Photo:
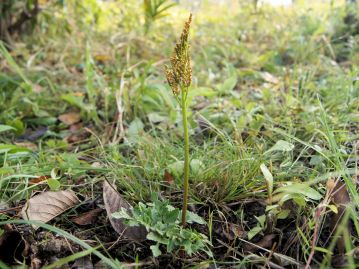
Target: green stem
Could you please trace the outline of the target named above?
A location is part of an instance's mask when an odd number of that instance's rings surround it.
[[[182,217],[182,226],[184,227],[186,224],[186,216],[188,201],[189,179],[189,136],[188,132],[187,113],[187,104],[186,100],[187,90],[189,89],[182,89],[181,92],[182,93],[181,100],[181,104],[182,116],[184,135],[184,158],[185,156],[184,165],[184,175],[183,196]]]

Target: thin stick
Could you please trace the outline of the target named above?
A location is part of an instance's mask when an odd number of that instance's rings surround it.
[[[116,93],[116,102],[118,113],[117,121],[116,126],[115,132],[113,137],[112,144],[115,144],[119,142],[124,136],[123,117],[123,111],[122,98],[124,87],[125,82],[124,79],[124,71],[121,76],[120,88]]]

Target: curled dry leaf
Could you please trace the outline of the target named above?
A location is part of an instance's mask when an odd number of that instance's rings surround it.
[[[17,146],[25,148],[30,150],[35,151],[38,149],[37,145],[31,142],[15,142],[15,146],[16,144]]]
[[[23,256],[27,256],[27,254],[29,246],[18,231],[13,230],[11,231],[7,231],[3,233],[0,237],[0,261],[7,262],[5,263],[11,264],[15,263],[16,260],[22,260]]]
[[[276,235],[274,234],[267,234],[258,242],[257,243],[247,244],[244,247],[244,251],[249,252],[255,252],[259,250],[260,249],[269,249],[272,247],[274,239],[276,238]]]
[[[70,208],[80,202],[75,194],[75,193],[69,190],[64,191],[50,192],[44,192],[29,199],[30,200],[26,203],[21,212],[23,219],[33,221],[33,220],[42,222],[46,223]]]
[[[331,234],[335,234],[342,221],[342,219],[347,209],[347,207],[351,201],[349,193],[347,187],[345,183],[341,181],[335,181],[331,179],[327,182],[327,187],[330,188],[332,187],[331,202],[337,205],[338,213],[333,213],[333,217],[330,220],[330,224]],[[337,248],[339,256],[344,256],[346,251],[345,248],[345,244],[343,235],[340,236],[337,242]],[[351,226],[350,222],[347,222],[346,225],[349,232],[351,232]]]
[[[126,237],[131,240],[142,241],[146,239],[146,231],[144,227],[135,226],[131,227],[127,226],[121,219],[113,219],[112,214],[121,210],[121,208],[125,208],[127,211],[131,208],[130,204],[119,194],[114,186],[109,184],[107,181],[104,181],[103,188],[103,197],[108,217],[112,226],[117,233]]]
[[[73,222],[81,226],[93,224],[98,216],[103,210],[102,208],[95,208],[78,216],[71,219],[72,221]]]
[[[34,178],[29,181],[29,185],[33,185],[38,184],[44,182],[50,178],[50,176],[44,175],[42,176],[40,176],[36,178]]]
[[[79,113],[73,112],[68,112],[70,113],[66,113],[59,116],[58,119],[62,122],[67,125],[72,125],[80,121],[81,119],[81,117]]]
[[[82,257],[78,259],[77,259],[71,267],[71,269],[93,269],[94,267],[90,257],[88,256],[84,256],[86,257]]]
[[[28,128],[23,135],[21,135],[18,137],[19,141],[31,141],[33,142],[45,135],[48,129],[46,126],[41,126],[33,130]]]

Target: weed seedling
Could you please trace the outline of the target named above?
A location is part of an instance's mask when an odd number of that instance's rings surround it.
[[[187,117],[187,99],[188,93],[192,80],[192,74],[191,63],[189,53],[189,43],[188,39],[189,35],[189,31],[192,19],[192,13],[187,22],[186,22],[179,41],[176,45],[170,61],[171,65],[169,66],[165,66],[165,72],[167,80],[179,105],[181,110],[184,134],[184,171],[183,194],[182,219],[182,225],[185,226],[186,222],[186,216],[188,200],[189,178],[189,139]]]

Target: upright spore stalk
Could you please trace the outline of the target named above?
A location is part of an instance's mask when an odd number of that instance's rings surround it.
[[[189,53],[189,43],[188,39],[189,35],[189,31],[192,19],[192,13],[185,24],[179,41],[176,45],[173,53],[170,59],[171,66],[165,66],[165,71],[166,77],[176,99],[180,106],[182,114],[182,118],[184,134],[184,171],[183,194],[182,219],[182,226],[185,226],[186,222],[186,216],[188,203],[189,181],[189,140],[187,116],[187,99],[189,88],[192,82],[192,74],[191,63]]]

